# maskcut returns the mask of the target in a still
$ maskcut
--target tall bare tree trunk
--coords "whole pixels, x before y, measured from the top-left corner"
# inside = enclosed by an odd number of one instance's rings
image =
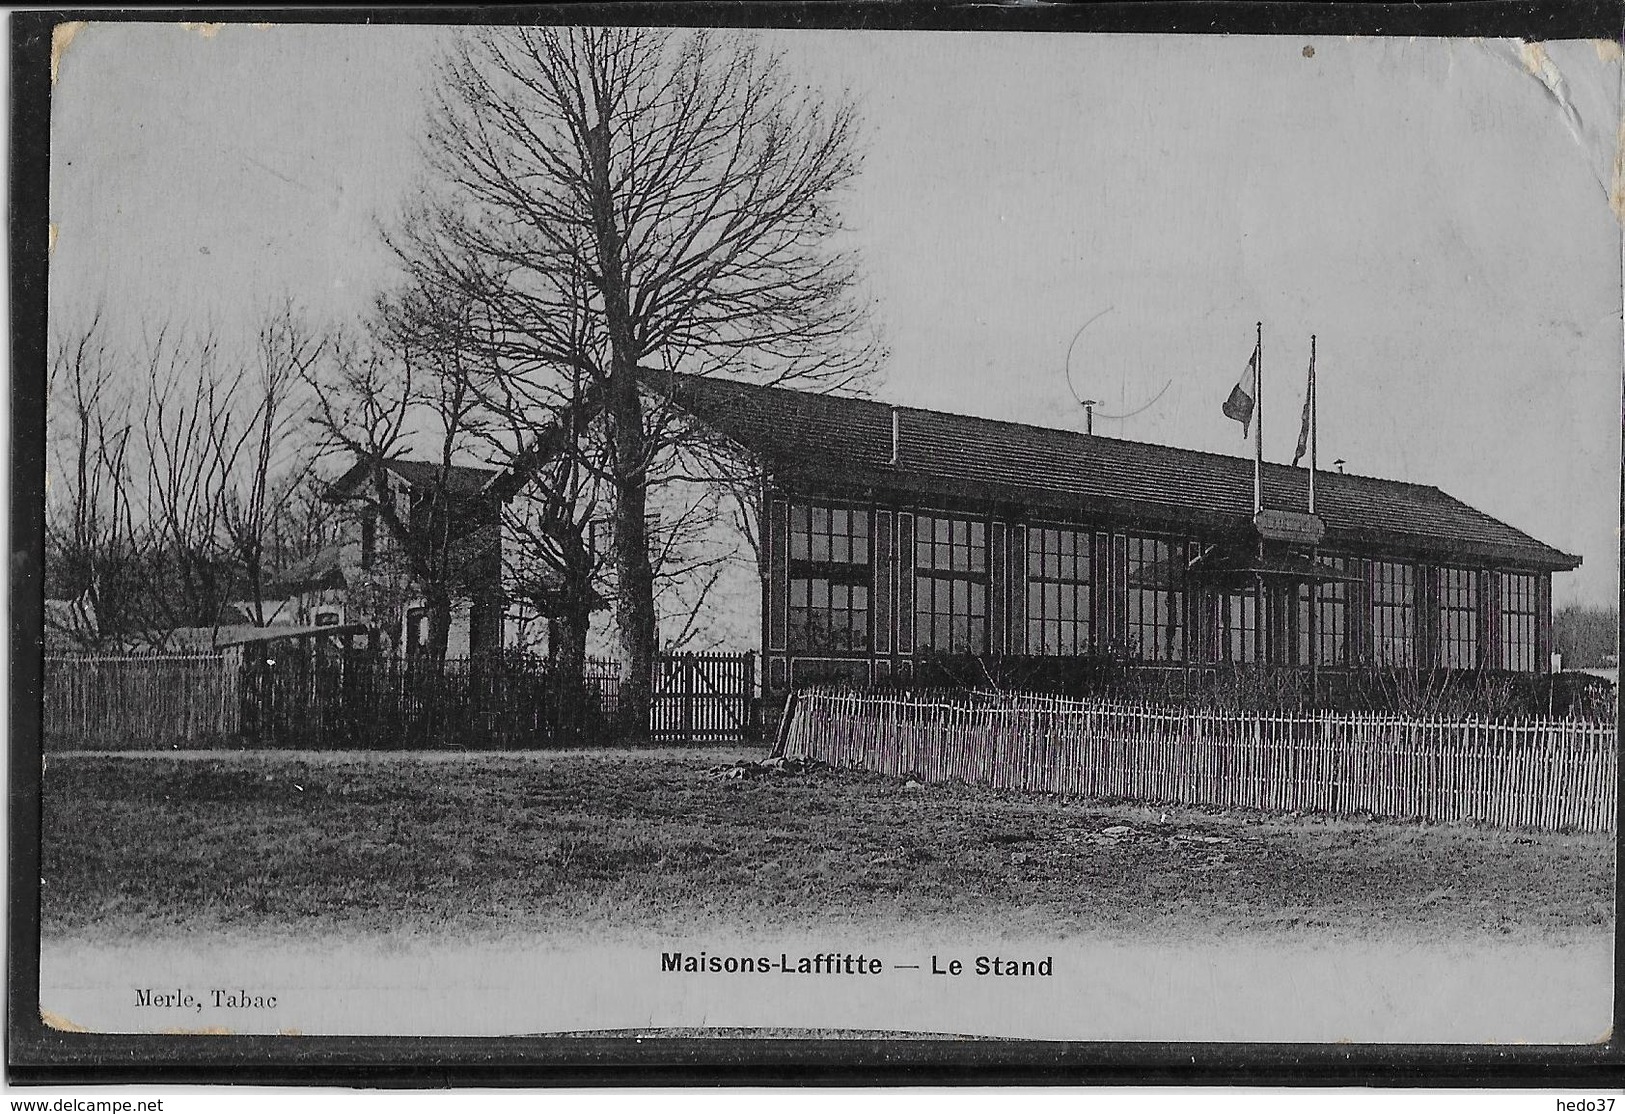
[[[582,688],[585,676],[586,649],[593,603],[593,577],[592,556],[579,529],[561,531],[558,540],[561,555],[562,585],[556,613],[549,621],[549,653],[552,667],[565,691],[576,693]]]
[[[623,738],[646,734],[657,636],[653,570],[647,534],[647,449],[637,371],[638,357],[627,290],[621,236],[615,220],[609,172],[609,134],[607,121],[602,120],[586,135],[591,173],[592,210],[598,254],[599,282],[605,305],[605,323],[611,344],[611,368],[605,392],[605,411],[613,455],[615,543],[613,556],[618,600],[617,623],[622,662],[618,701],[619,730]]]

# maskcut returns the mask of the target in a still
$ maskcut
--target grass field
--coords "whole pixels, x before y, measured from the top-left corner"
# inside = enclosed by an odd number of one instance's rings
[[[46,934],[98,940],[179,928],[299,933],[330,929],[494,936],[533,931],[672,930],[713,923],[765,930],[815,924],[920,925],[1019,935],[1247,934],[1310,930],[1333,936],[1470,935],[1551,940],[1613,931],[1614,838],[1155,808],[950,786],[908,787],[892,778],[828,770],[752,781],[707,777],[708,768],[748,753],[738,749],[600,751],[512,754],[328,754],[269,752],[51,756],[45,774],[42,927]]]

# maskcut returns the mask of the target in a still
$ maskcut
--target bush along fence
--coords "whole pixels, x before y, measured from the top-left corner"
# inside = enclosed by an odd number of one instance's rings
[[[48,746],[105,749],[140,749],[228,741],[238,735],[242,700],[242,674],[236,655],[210,654],[152,654],[48,656],[44,663],[43,732]]]
[[[1403,820],[1468,821],[1545,830],[1614,831],[1616,824],[1617,736],[1614,727],[1570,720],[1454,721],[1343,713],[1296,716],[1246,716],[1099,701],[1012,695],[932,699],[812,690],[799,693],[782,746],[787,755],[933,782],[953,780],[998,787],[1148,802],[1376,816]]]
[[[249,745],[315,749],[413,749],[447,747],[502,748],[569,745],[602,739],[613,719],[618,676],[616,663],[590,659],[579,681],[565,680],[543,660],[527,658],[468,658],[427,661],[363,654],[319,654],[311,656],[282,655],[272,660],[248,660],[243,667],[243,698],[239,734]]]
[[[46,749],[165,749],[208,745],[380,749],[455,747],[519,748],[611,741],[620,669],[614,661],[589,660],[582,678],[566,680],[541,659],[505,656],[427,662],[334,650],[245,656],[239,651],[194,655],[54,656],[45,661],[44,737]],[[665,741],[745,739],[756,731],[754,654],[734,655],[663,655],[657,665],[649,737]]]

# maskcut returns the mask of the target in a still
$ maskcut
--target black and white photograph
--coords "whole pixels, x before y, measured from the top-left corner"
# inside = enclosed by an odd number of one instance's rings
[[[937,1040],[1600,1047],[1615,1021],[1624,119],[1620,39],[1039,32],[642,24],[616,16],[509,25],[63,20],[51,35],[41,646],[40,737],[11,739],[38,756],[38,1006],[52,1034],[483,1038]]]

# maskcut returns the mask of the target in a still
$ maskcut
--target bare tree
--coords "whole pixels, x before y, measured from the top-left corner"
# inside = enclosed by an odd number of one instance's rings
[[[306,404],[299,395],[324,344],[289,301],[280,307],[266,315],[256,334],[252,374],[245,385],[242,414],[243,442],[234,483],[223,491],[222,526],[241,576],[243,593],[257,625],[266,624],[265,599],[274,530],[298,496],[314,462],[304,443]]]
[[[142,562],[131,495],[129,397],[117,376],[118,361],[111,350],[102,313],[97,310],[83,326],[67,328],[54,339],[48,365],[47,421],[50,467],[47,484],[46,565],[47,594],[69,600],[73,618],[62,632],[88,650],[115,643],[135,625]]]
[[[266,537],[309,462],[297,445],[296,366],[310,359],[313,343],[287,307],[268,317],[259,337],[257,361],[246,361],[211,331],[193,333],[165,324],[129,348],[112,343],[110,326],[98,312],[85,327],[58,336],[51,359],[52,506],[49,528],[51,591],[72,597],[83,613],[72,625],[97,644],[136,640],[164,646],[177,627],[217,625],[227,613],[227,605],[247,593],[262,612]]]
[[[1601,607],[1582,604],[1571,604],[1557,609],[1553,617],[1555,648],[1561,653],[1563,666],[1567,669],[1612,665],[1617,667],[1619,651],[1619,614],[1617,606]]]
[[[428,617],[427,658],[440,661],[446,656],[453,601],[461,591],[493,581],[500,526],[493,503],[458,484],[455,470],[476,444],[478,407],[467,376],[443,365],[446,359],[461,357],[434,346],[420,346],[421,335],[391,327],[404,317],[386,306],[376,331],[369,338],[339,337],[324,360],[315,361],[301,373],[312,394],[312,418],[320,433],[324,453],[339,453],[350,463],[367,469],[358,495],[368,514],[383,527],[390,543],[384,574],[397,574],[389,591],[422,594]],[[389,464],[405,458],[414,440],[433,442],[431,482],[415,485],[410,505],[399,505]]]
[[[147,632],[161,643],[177,628],[218,625],[238,586],[231,545],[225,529],[225,511],[251,430],[242,417],[245,369],[228,355],[212,330],[190,335],[166,326],[148,337],[142,359],[148,385],[140,425],[145,461],[145,519],[152,541],[153,566],[149,572],[151,631]]]
[[[619,695],[625,729],[638,730],[646,721],[657,636],[654,565],[646,526],[649,484],[671,442],[651,431],[642,386],[653,375],[673,371],[836,386],[869,372],[878,354],[859,293],[856,259],[835,246],[841,226],[833,203],[857,170],[854,111],[796,84],[777,55],[761,51],[753,38],[631,29],[485,29],[466,36],[444,65],[427,148],[435,181],[394,242],[421,289],[461,289],[481,306],[495,352],[513,375],[579,373],[599,407],[614,517],[614,591],[624,673]]]

